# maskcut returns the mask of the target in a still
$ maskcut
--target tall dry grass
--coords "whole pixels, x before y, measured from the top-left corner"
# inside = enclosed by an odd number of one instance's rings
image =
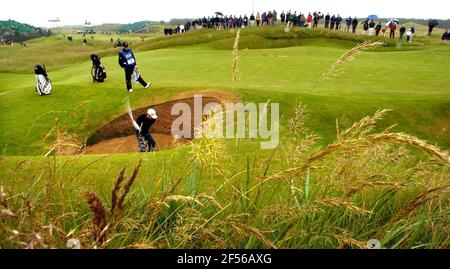
[[[240,29],[238,29],[235,39],[233,47],[232,56],[232,80],[233,88],[238,78],[238,61],[239,57],[238,54],[239,50],[240,34]]]
[[[216,141],[206,140],[191,149],[207,154],[208,158],[185,160],[186,170],[171,170],[180,164],[180,160],[171,164],[170,159],[161,165],[147,158],[138,163],[127,180],[125,169],[118,170],[116,180],[97,183],[97,188],[85,186],[87,181],[80,181],[80,170],[91,171],[95,169],[91,163],[100,164],[100,159],[84,163],[76,169],[63,162],[59,167],[56,157],[30,162],[22,162],[15,167],[17,180],[23,183],[28,175],[36,174],[32,186],[24,188],[10,183],[0,188],[0,244],[2,248],[63,248],[67,247],[98,248],[367,248],[367,240],[380,239],[383,248],[446,248],[450,247],[449,212],[450,206],[449,161],[447,152],[409,135],[395,133],[392,127],[377,133],[375,128],[389,111],[381,110],[346,128],[337,124],[337,140],[327,146],[320,146],[318,138],[307,126],[308,115],[306,106],[298,105],[289,125],[290,135],[284,136],[281,148],[265,155],[256,150],[243,158],[241,151],[227,150],[227,154],[221,155],[213,153]],[[224,142],[225,148],[243,146]],[[257,146],[258,141],[248,141],[250,147]],[[208,164],[207,159],[214,160],[214,165]],[[93,181],[92,177],[87,175],[86,180]]]
[[[330,66],[328,70],[324,73],[322,75],[316,82],[312,89],[313,92],[319,84],[325,80],[329,80],[343,73],[344,71],[343,65],[347,63],[353,61],[354,57],[363,51],[377,48],[384,45],[385,43],[381,41],[377,41],[371,42],[373,41],[366,40],[356,45],[352,48],[344,53],[335,63]]]

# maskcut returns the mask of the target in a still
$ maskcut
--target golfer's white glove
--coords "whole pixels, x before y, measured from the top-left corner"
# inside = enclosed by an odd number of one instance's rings
[[[133,125],[136,130],[140,132],[141,132],[141,127],[136,123],[137,122],[133,120]]]

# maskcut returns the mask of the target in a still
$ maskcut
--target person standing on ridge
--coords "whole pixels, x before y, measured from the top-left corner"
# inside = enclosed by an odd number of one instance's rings
[[[327,15],[325,17],[325,28],[328,29],[330,24],[330,18],[331,18],[328,12]]]
[[[357,18],[355,17],[352,22],[352,33],[356,33],[356,30],[359,22]]]
[[[379,35],[382,28],[382,26],[380,22],[379,22],[377,26],[375,28],[375,32],[376,36],[380,36]]]
[[[336,18],[336,25],[335,30],[339,30],[340,29],[340,25],[343,19],[342,18],[338,13],[338,16]]]
[[[403,37],[406,31],[406,26],[405,28],[404,26],[400,28],[400,33],[399,42],[401,43],[403,41]]]
[[[363,29],[363,33],[364,35],[368,35],[369,25],[368,20],[366,20],[365,22],[364,20]]]
[[[268,13],[264,12],[261,14],[262,26],[267,26],[267,14]]]
[[[272,25],[274,26],[278,25],[278,14],[275,9],[274,11],[273,9],[272,14]]]
[[[352,18],[349,16],[346,20],[346,25],[345,32],[350,32],[350,30],[352,23]]]
[[[282,25],[284,25],[286,20],[286,15],[283,10],[280,16],[281,21]]]
[[[410,40],[411,43],[413,37],[415,34],[416,30],[414,26],[413,25],[410,29],[411,33]]]
[[[250,25],[251,27],[255,27],[255,23],[256,19],[253,13],[252,13],[250,17]]]
[[[313,16],[312,16],[310,12],[307,18],[308,26],[308,28],[312,28],[312,27]]]
[[[407,43],[410,43],[412,38],[413,33],[412,32],[411,28],[409,28],[409,30],[407,32]]]
[[[306,19],[304,15],[305,14],[300,13],[298,20],[299,20],[299,26],[303,28],[304,28],[306,23]]]
[[[267,14],[267,24],[268,26],[272,26],[273,24],[273,14],[270,10]]]
[[[317,28],[318,26],[318,24],[320,20],[320,15],[318,13],[314,12],[313,21],[313,28]]]
[[[369,36],[372,36],[374,33],[375,27],[375,23],[372,19],[371,22],[369,24]]]
[[[395,38],[395,32],[397,28],[397,24],[396,23],[392,23],[389,25],[390,31],[390,36],[391,40],[393,38]]]
[[[246,14],[245,14],[243,19],[244,27],[248,27],[248,22],[249,20]]]
[[[336,19],[335,15],[333,15],[330,20],[331,24],[330,22],[330,29],[333,30],[334,30]]]

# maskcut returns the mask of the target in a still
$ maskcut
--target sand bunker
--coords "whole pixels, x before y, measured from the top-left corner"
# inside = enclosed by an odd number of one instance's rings
[[[133,128],[128,114],[124,114],[109,123],[97,131],[92,137],[88,139],[87,146],[85,150],[85,154],[98,154],[121,153],[138,152],[138,147],[135,132]],[[171,127],[173,122],[178,116],[171,116],[172,106],[177,103],[184,103],[190,106],[192,111],[194,111],[194,97],[171,101],[155,105],[151,105],[134,110],[133,114],[135,118],[145,113],[149,107],[156,109],[158,116],[158,120],[151,129],[152,135],[156,141],[157,145],[156,150],[165,150],[175,148],[189,141],[185,139],[174,139],[171,134]],[[204,97],[202,101],[203,107],[209,103],[220,103],[220,100],[214,97]],[[194,125],[192,118],[192,127]]]
[[[122,153],[137,152],[138,150],[137,140],[135,135],[131,135],[129,136],[109,139],[101,141],[99,143],[89,146],[85,150],[85,154],[93,154],[116,153]],[[175,148],[187,142],[187,140],[176,140],[170,135],[161,134],[155,133],[157,134],[152,134],[153,138],[158,142],[157,146],[156,151],[170,149]]]

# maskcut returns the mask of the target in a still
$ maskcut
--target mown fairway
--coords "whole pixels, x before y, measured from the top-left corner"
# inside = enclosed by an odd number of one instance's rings
[[[110,192],[121,169],[127,167],[128,177],[140,158],[144,163],[119,220],[111,220],[111,247],[131,247],[139,243],[147,247],[361,247],[369,238],[376,237],[388,247],[449,247],[448,214],[448,165],[445,161],[438,165],[422,151],[389,145],[365,146],[357,152],[346,150],[323,161],[321,169],[306,170],[260,185],[261,178],[308,162],[308,156],[336,140],[336,118],[341,132],[360,119],[384,108],[392,109],[376,127],[375,133],[397,123],[393,131],[410,134],[439,147],[445,152],[450,146],[450,79],[448,65],[450,46],[425,37],[419,37],[411,44],[400,47],[388,39],[385,47],[360,53],[354,60],[343,65],[344,72],[315,86],[317,81],[340,56],[367,37],[328,32],[277,28],[264,30],[243,29],[239,54],[238,82],[233,86],[231,63],[235,32],[200,31],[172,37],[150,37],[143,42],[137,37],[120,37],[135,42],[135,52],[142,75],[154,85],[146,91],[137,85],[131,97],[125,90],[123,72],[117,64],[116,49],[111,48],[107,37],[97,37],[91,46],[83,48],[79,42],[69,44],[60,36],[28,42],[28,47],[0,47],[0,148],[2,155],[0,162],[0,184],[11,197],[10,210],[25,214],[28,199],[36,212],[20,221],[0,219],[0,223],[23,232],[23,241],[34,232],[45,234],[41,226],[53,224],[67,233],[72,230],[90,248],[94,243],[86,233],[90,226],[89,209],[81,193],[87,190],[97,192],[108,208]],[[210,142],[222,144],[223,156],[211,158],[209,164],[192,158],[195,153],[189,144],[174,150],[150,154],[127,154],[104,156],[42,157],[56,138],[55,124],[82,143],[98,129],[116,117],[125,113],[124,100],[129,95],[135,108],[175,99],[184,92],[204,91],[229,92],[248,102],[264,103],[268,101],[280,103],[282,132],[280,149],[262,152],[254,140]],[[292,141],[291,127],[288,122],[299,102],[307,106],[308,118],[304,125],[320,137],[311,147],[295,150],[299,140]],[[36,62],[46,64],[55,88],[51,96],[39,97],[34,89],[33,66]],[[108,73],[107,82],[93,85],[90,73],[91,63],[88,56],[93,52],[100,52]],[[350,189],[360,187],[381,174],[380,184],[363,193],[343,199]],[[182,194],[186,196],[209,194],[213,202],[200,205],[194,199],[172,198],[165,201],[168,195]],[[409,208],[419,195],[436,187],[435,197],[419,205],[417,210]],[[19,246],[0,235],[0,247]],[[160,212],[155,203],[159,198],[169,206]],[[64,246],[64,238],[54,238],[49,245]],[[206,226],[216,237],[201,233]],[[429,230],[430,221],[442,229]],[[270,232],[261,235],[252,228]],[[425,173],[414,174],[412,170]]]

